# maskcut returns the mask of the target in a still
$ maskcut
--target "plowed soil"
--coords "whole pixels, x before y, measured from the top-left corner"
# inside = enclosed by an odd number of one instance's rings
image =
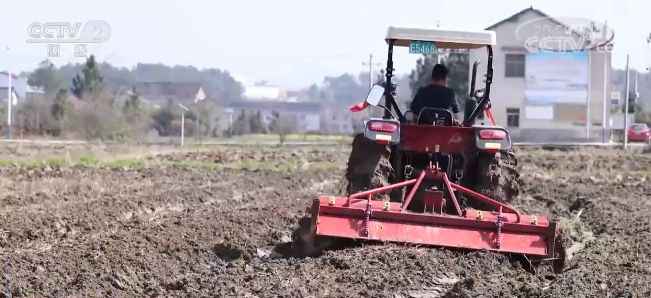
[[[529,272],[516,256],[389,244],[366,244],[329,251],[316,258],[298,258],[279,255],[273,249],[291,241],[291,233],[311,200],[321,193],[339,193],[349,147],[307,147],[281,148],[215,147],[206,152],[185,152],[149,157],[142,166],[118,168],[70,166],[0,166],[0,291],[6,296],[205,296],[260,297],[276,296],[319,297],[323,296],[346,297],[364,296],[381,297],[651,297],[651,155],[610,150],[546,151],[529,149],[517,151],[524,188],[514,205],[527,212],[545,214],[561,219],[572,242],[571,259],[563,274],[553,274],[550,266],[542,265]]]

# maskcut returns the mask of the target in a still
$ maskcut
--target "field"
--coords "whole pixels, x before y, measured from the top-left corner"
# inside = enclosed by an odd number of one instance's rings
[[[317,258],[285,257],[275,252],[291,239],[291,233],[311,200],[321,193],[340,193],[349,146],[343,145],[315,146],[217,146],[195,147],[181,151],[172,147],[122,148],[91,148],[90,144],[52,147],[5,147],[0,165],[0,291],[6,296],[220,296],[246,297],[287,296],[312,297],[328,296],[341,297],[367,296],[378,297],[538,297],[651,297],[651,154],[601,149],[562,151],[523,149],[517,151],[524,189],[515,205],[526,212],[548,214],[561,220],[573,242],[569,264],[563,274],[553,274],[548,266],[538,266],[535,273],[527,271],[517,257],[486,252],[473,252],[388,244],[366,244],[329,251]]]

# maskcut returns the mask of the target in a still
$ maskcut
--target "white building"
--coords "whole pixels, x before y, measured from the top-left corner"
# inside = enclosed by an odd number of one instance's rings
[[[284,101],[287,96],[287,92],[281,88],[276,86],[262,85],[255,85],[251,86],[245,86],[244,90],[243,97],[249,100],[258,101]]]
[[[587,39],[580,32],[582,23],[594,24],[581,19],[569,19],[573,24],[567,24],[568,19],[555,19],[536,9],[528,8],[487,28],[496,32],[497,44],[494,48],[494,74],[490,97],[494,115],[498,124],[509,128],[515,140],[526,141],[564,141],[585,140],[588,134],[593,141],[602,140],[602,132],[607,133],[611,90],[610,82],[611,64],[611,54],[612,40],[606,27],[593,26],[598,32],[589,32],[592,39]],[[481,61],[478,71],[477,87],[481,89],[482,81],[480,76],[486,72],[486,50],[473,50],[470,56],[470,64],[477,59]],[[590,132],[586,128],[586,120],[589,116]]]

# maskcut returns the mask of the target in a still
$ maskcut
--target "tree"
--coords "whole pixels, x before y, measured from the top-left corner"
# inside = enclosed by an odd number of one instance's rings
[[[141,110],[141,100],[134,87],[131,91],[128,98],[125,102],[123,106],[123,113],[126,115],[139,113]]]
[[[278,134],[279,138],[279,143],[283,145],[285,141],[288,134],[295,131],[297,126],[295,118],[286,115],[282,115],[274,110],[272,113],[272,119],[270,125],[270,131],[273,133]]]
[[[221,115],[220,107],[213,101],[209,100],[202,100],[195,104],[193,108],[197,117],[198,124],[196,133],[200,136],[205,132],[212,136],[217,136],[222,132],[218,129],[217,124],[219,123],[217,115]]]
[[[19,124],[22,131],[27,134],[36,134],[41,135],[45,133],[52,134],[58,132],[59,124],[53,119],[51,111],[52,99],[45,96],[39,96],[33,96],[18,105],[17,120],[17,124]]]
[[[52,134],[56,136],[60,135],[63,131],[65,121],[68,115],[72,110],[72,106],[68,99],[68,93],[66,89],[59,89],[55,97],[51,107],[51,114],[54,120],[58,122],[58,127],[53,129]]]
[[[133,138],[139,139],[146,134],[151,126],[152,118],[148,115],[146,110],[142,107],[142,103],[139,95],[133,87],[128,97],[125,101],[122,107],[122,114],[128,126],[126,135]]]
[[[93,93],[101,91],[103,84],[103,78],[100,73],[93,54],[87,60],[82,70],[82,77],[78,73],[72,80],[72,90],[73,94],[79,98],[83,98],[85,94]]]
[[[233,135],[242,135],[251,133],[251,129],[250,122],[248,119],[247,113],[243,110],[241,110],[240,114],[234,122],[233,125],[230,130],[230,132],[231,130]]]
[[[250,126],[251,133],[267,133],[267,130],[262,119],[262,116],[260,111],[258,110],[255,114],[251,114],[249,117],[249,128]]]
[[[45,94],[54,94],[59,91],[59,89],[63,87],[64,81],[61,75],[53,64],[48,60],[43,60],[39,65],[37,69],[28,76],[28,85],[34,86],[42,88]]]
[[[159,110],[153,114],[152,118],[153,122],[153,128],[162,136],[166,136],[172,134],[172,124],[175,118],[175,114],[173,109],[174,105],[170,100],[167,105]]]
[[[68,104],[67,97],[67,91],[64,89],[60,89],[56,95],[53,104],[52,103],[51,113],[55,120],[62,120],[64,117],[66,113]]]
[[[322,95],[320,91],[318,86],[315,84],[313,84],[305,90],[305,92],[308,98],[307,99],[311,101],[316,101],[320,99],[322,99],[321,96]]]
[[[337,103],[348,104],[359,102],[365,98],[369,86],[360,84],[351,74],[344,74],[336,77],[325,77],[324,82],[324,90],[327,95]]]
[[[200,70],[192,66],[169,66],[161,64],[138,64],[132,70],[125,67],[116,67],[106,63],[97,63],[94,57],[90,57],[84,64],[67,64],[60,67],[52,67],[51,71],[64,82],[72,82],[71,91],[78,96],[84,96],[84,92],[89,88],[93,89],[92,84],[86,85],[85,77],[87,73],[91,78],[101,74],[101,87],[110,91],[114,91],[127,86],[133,86],[140,82],[146,82],[197,83],[201,84],[205,92],[211,95],[214,99],[222,101],[232,101],[240,99],[244,89],[240,82],[236,81],[227,71],[214,68]],[[58,91],[58,87],[51,87],[52,95]],[[43,83],[33,84],[42,87]],[[86,69],[95,69],[92,71],[83,71]],[[39,82],[44,80],[36,80],[33,82]]]

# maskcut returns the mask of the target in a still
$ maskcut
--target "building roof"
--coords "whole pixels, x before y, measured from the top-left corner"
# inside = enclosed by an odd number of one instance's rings
[[[532,7],[529,7],[518,12],[486,28],[486,30],[493,30],[497,27],[505,23],[510,22],[515,22],[522,15],[528,12],[532,12],[542,17],[549,18],[551,21],[563,26],[567,26],[564,24],[556,20],[545,13],[539,10]]]
[[[567,24],[539,10],[532,7],[529,7],[518,12],[486,28],[486,30],[494,30],[498,27],[506,23],[513,22],[517,22],[519,17],[525,14],[530,12],[544,18],[548,21],[560,26],[569,31],[573,35],[577,37],[581,37],[582,33],[578,31],[574,28]],[[603,40],[602,45],[611,44],[614,38],[614,34],[612,34]],[[606,25],[604,22],[604,29]]]

